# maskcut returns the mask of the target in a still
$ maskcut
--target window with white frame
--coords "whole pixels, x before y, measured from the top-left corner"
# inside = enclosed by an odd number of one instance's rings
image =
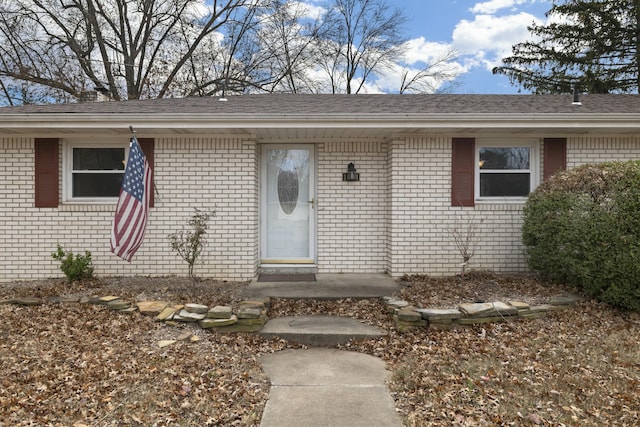
[[[477,141],[476,148],[477,171],[476,176],[476,200],[517,200],[526,198],[531,191],[535,188],[538,182],[536,143],[490,142]]]
[[[64,146],[64,200],[69,201],[102,202],[111,202],[118,198],[130,145],[126,143],[95,143],[67,142]]]

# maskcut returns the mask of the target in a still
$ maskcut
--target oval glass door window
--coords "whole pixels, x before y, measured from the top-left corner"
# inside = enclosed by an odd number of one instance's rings
[[[290,215],[295,211],[297,204],[299,193],[299,182],[298,175],[293,163],[290,159],[285,159],[281,165],[278,173],[277,182],[278,197],[281,208],[285,214]]]

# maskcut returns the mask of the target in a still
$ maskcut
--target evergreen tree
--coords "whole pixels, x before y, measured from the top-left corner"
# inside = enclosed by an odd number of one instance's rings
[[[554,4],[546,15],[550,20],[546,25],[533,24],[529,29],[535,41],[529,41],[513,46],[513,55],[503,59],[503,65],[493,69],[493,73],[506,75],[513,84],[536,93],[558,93],[569,92],[576,83],[585,93],[637,93],[640,84],[639,62],[640,28],[640,0],[568,0],[561,4]]]

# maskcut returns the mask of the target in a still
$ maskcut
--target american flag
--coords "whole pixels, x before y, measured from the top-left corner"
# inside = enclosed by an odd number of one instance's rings
[[[151,185],[152,172],[135,136],[131,139],[131,147],[123,179],[118,202],[116,209],[111,235],[111,251],[118,256],[129,262],[141,245],[144,237],[148,215],[150,198],[152,190]]]

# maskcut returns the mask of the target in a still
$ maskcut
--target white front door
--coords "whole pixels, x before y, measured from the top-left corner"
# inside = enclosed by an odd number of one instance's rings
[[[262,257],[262,263],[315,263],[314,249],[315,241],[315,188],[314,153],[312,145],[264,145],[262,153]]]

